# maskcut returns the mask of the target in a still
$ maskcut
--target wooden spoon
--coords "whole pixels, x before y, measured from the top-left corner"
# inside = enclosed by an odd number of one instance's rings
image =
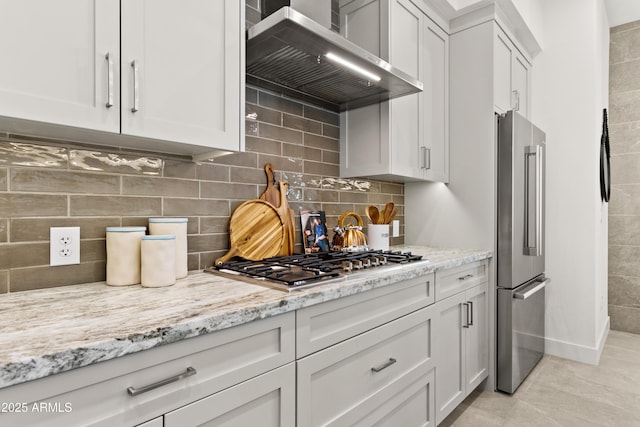
[[[378,208],[375,206],[371,205],[366,207],[366,213],[372,224],[378,224],[378,222],[380,218],[380,214]]]
[[[389,215],[388,219],[387,217],[386,220],[386,224],[390,224],[395,217],[396,217],[398,210],[398,208],[394,206],[394,207]]]
[[[381,224],[389,224],[391,215],[393,210],[395,206],[393,202],[387,202],[384,209],[382,213],[382,219]]]

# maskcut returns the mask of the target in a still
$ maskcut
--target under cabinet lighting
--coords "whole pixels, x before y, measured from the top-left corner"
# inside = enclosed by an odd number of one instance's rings
[[[330,52],[325,55],[327,59],[328,59],[345,67],[357,72],[371,80],[377,82],[381,80],[381,77],[368,71],[357,65],[339,56]]]

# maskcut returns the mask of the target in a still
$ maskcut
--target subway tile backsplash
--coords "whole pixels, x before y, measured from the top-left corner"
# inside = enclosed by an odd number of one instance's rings
[[[328,111],[252,87],[246,87],[246,151],[196,163],[177,156],[169,156],[162,153],[138,153],[91,146],[91,140],[85,145],[7,135],[0,137],[0,293],[12,292],[105,280],[106,271],[105,227],[111,226],[147,225],[148,217],[175,216],[188,218],[189,270],[200,270],[226,252],[229,245],[228,226],[230,216],[238,205],[261,194],[266,185],[265,164],[272,163],[276,171],[276,180],[289,182],[288,200],[296,215],[296,252],[302,252],[299,218],[299,209],[322,209],[326,211],[329,228],[336,226],[338,217],[346,211],[355,211],[365,218],[365,207],[369,204],[381,205],[390,199],[399,207],[400,237],[390,239],[392,244],[402,244],[404,240],[404,185],[368,179],[339,179],[339,114]],[[81,265],[49,267],[49,228],[55,226],[81,226]],[[259,2],[251,1],[247,3],[247,26],[259,18]]]

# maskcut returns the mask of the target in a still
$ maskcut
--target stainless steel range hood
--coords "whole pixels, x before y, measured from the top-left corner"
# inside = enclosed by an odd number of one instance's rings
[[[343,111],[377,103],[390,99],[422,91],[422,83],[336,33],[289,7],[285,6],[268,16],[247,31],[246,63],[247,82],[336,111]]]

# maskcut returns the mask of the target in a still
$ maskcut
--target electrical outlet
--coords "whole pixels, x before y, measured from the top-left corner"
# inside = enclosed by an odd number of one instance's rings
[[[50,227],[50,265],[53,266],[80,264],[80,227]]]
[[[392,220],[392,237],[399,237],[400,234],[399,229],[399,220]]]

